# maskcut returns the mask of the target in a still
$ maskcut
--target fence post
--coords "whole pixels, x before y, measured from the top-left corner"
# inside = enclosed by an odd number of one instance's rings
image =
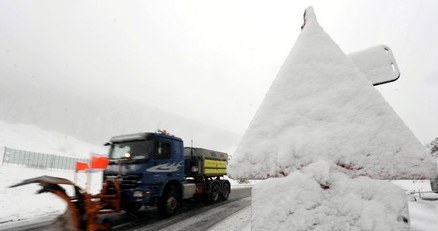
[[[48,169],[49,163],[49,155],[45,154],[45,159],[46,157],[45,162],[45,169]]]
[[[30,162],[31,158],[31,153],[29,151],[25,151],[25,161],[24,163],[26,167],[29,167]]]
[[[0,157],[2,166],[4,163],[4,158],[6,150],[6,146],[5,146],[0,149],[1,155],[0,153],[1,156]]]
[[[36,160],[35,163],[35,168],[40,168],[40,160],[41,156],[40,153],[35,153],[35,157],[36,155],[35,160]]]

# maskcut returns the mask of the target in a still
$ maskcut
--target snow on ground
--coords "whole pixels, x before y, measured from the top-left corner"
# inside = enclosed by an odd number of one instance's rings
[[[8,188],[8,186],[19,182],[26,178],[36,177],[42,175],[50,175],[73,179],[73,171],[44,170],[13,166],[0,166],[0,230],[9,229],[18,224],[53,219],[54,216],[61,213],[65,210],[65,205],[60,199],[53,195],[49,194],[34,194],[40,188],[36,184],[13,188]],[[434,231],[438,225],[438,201],[428,201],[419,199],[419,194],[409,195],[409,211],[412,231]],[[211,228],[212,231],[219,230],[250,230],[251,210],[249,206]],[[429,181],[417,181],[408,180],[404,181],[392,181],[397,185],[401,186],[408,192],[417,191],[430,191],[430,185]],[[230,180],[232,184],[232,188],[241,187],[251,187],[255,182],[239,185],[236,181]],[[95,192],[99,184],[100,180],[97,175],[93,179]],[[438,197],[438,194],[432,193],[422,193],[423,197]],[[85,175],[79,177],[81,186],[84,186]],[[416,201],[412,198],[413,195],[418,200]],[[311,198],[307,197],[303,200],[308,200]]]
[[[20,182],[25,179],[32,178],[44,175],[54,176],[68,179],[74,182],[74,172],[63,170],[45,170],[29,168],[21,166],[4,165],[0,165],[0,230],[5,228],[12,227],[18,223],[33,221],[37,220],[52,219],[54,215],[58,215],[65,211],[66,207],[63,201],[51,193],[35,194],[41,187],[36,184],[31,184],[14,188],[9,188],[9,186]],[[91,193],[98,193],[102,182],[101,173],[92,173]],[[250,187],[254,186],[254,180],[244,184],[239,184],[236,180],[229,179],[231,183],[231,188]],[[86,187],[85,183],[86,179],[85,173],[78,173],[77,182],[82,188]]]
[[[8,227],[11,223],[20,222],[24,222],[37,219],[40,220],[45,218],[49,219],[53,217],[53,214],[59,214],[65,210],[65,206],[63,202],[55,196],[47,193],[43,194],[34,194],[41,188],[36,184],[28,185],[15,188],[7,188],[28,178],[32,178],[44,175],[50,175],[69,179],[73,181],[74,177],[74,172],[65,170],[48,170],[28,168],[23,166],[16,166],[9,164],[2,164],[0,168],[0,227]],[[31,125],[15,124],[10,124],[0,121],[0,165],[3,158],[3,147],[7,147],[34,152],[67,156],[86,158],[93,152],[101,153],[106,151],[102,147],[84,142],[57,132],[47,131]],[[93,182],[99,183],[91,187],[92,192],[97,192],[100,186],[99,173],[92,174]],[[78,177],[80,185],[84,186],[85,175],[79,173]]]
[[[411,224],[410,231],[433,231],[437,230],[438,224],[438,194],[434,193],[422,193],[422,198],[433,198],[437,199],[432,201],[419,199],[419,194],[411,195],[410,192],[426,189],[426,192],[430,187],[430,182],[426,180],[419,181],[415,180],[405,180],[401,181],[391,181],[398,186],[402,186],[408,195],[409,212]],[[246,231],[251,230],[251,207],[247,207],[229,217],[222,222],[210,228],[209,231],[224,230],[244,230]],[[309,196],[301,200],[310,200]],[[288,228],[287,230],[296,230],[294,229]],[[413,200],[413,196],[418,200]],[[392,195],[388,195],[388,197],[392,197]],[[380,211],[376,211],[376,213],[380,213]],[[372,229],[376,231],[380,229]]]
[[[40,221],[45,218],[49,219],[53,218],[53,215],[60,214],[65,211],[66,206],[62,200],[56,196],[50,193],[36,194],[36,193],[41,187],[37,184],[31,184],[14,188],[9,188],[9,186],[19,183],[25,179],[32,178],[44,175],[54,176],[68,179],[74,182],[74,171],[60,170],[45,170],[29,168],[21,166],[12,166],[0,165],[0,229],[8,227],[17,222],[26,222],[34,220]],[[101,173],[92,173],[92,179],[91,192],[96,194],[99,190],[101,185]],[[86,175],[83,173],[79,173],[77,179],[78,184],[84,188],[85,188]],[[71,188],[67,188],[69,191]]]
[[[208,229],[208,231],[225,231],[223,230],[232,231],[250,231],[251,229],[251,206],[249,206],[235,213],[231,216],[219,223],[215,225]]]
[[[51,193],[35,194],[41,187],[36,184],[31,184],[15,188],[9,188],[9,186],[20,182],[25,179],[32,178],[44,175],[54,176],[68,179],[74,182],[74,172],[63,170],[45,170],[29,168],[23,166],[5,165],[0,165],[0,197],[0,230],[12,228],[18,224],[39,221],[49,220],[65,211],[66,207],[63,201]],[[101,185],[101,173],[92,173],[91,193],[98,193]],[[231,182],[231,188],[252,187],[255,181],[250,181],[240,185],[238,181],[226,178]],[[86,177],[85,173],[78,173],[77,182],[82,188],[86,187],[85,183]]]
[[[400,231],[409,229],[408,219],[409,220],[406,194],[402,189],[385,181],[371,179],[367,177],[360,177],[353,179],[341,172],[330,170],[330,165],[324,161],[319,162],[306,166],[302,170],[293,172],[289,176],[281,178],[271,178],[255,185],[252,192],[252,229],[257,230],[294,230],[298,231],[315,230],[321,231],[332,230],[358,231],[365,230],[387,230]]]
[[[248,187],[252,187],[260,180],[248,180],[244,182],[240,182],[237,180],[232,179],[227,176],[223,177],[227,180],[229,180],[231,185],[231,188],[237,188]]]
[[[437,230],[438,224],[438,200],[433,201],[421,200],[415,201],[409,201],[409,208],[411,223],[411,231],[433,231]],[[432,195],[438,199],[438,194]]]
[[[10,124],[0,121],[0,149],[5,146],[11,148],[28,151],[59,155],[77,157],[89,157],[90,152],[102,153],[106,151],[101,146],[95,145],[81,141],[73,137],[69,136],[53,131],[47,131],[32,125],[14,124]],[[1,156],[4,153],[0,153]]]
[[[411,231],[433,231],[437,230],[438,224],[438,193],[434,193],[430,192],[431,188],[430,181],[428,180],[414,181],[416,180],[405,180],[401,181],[400,180],[391,182],[395,184],[405,190],[408,197],[409,211],[411,222]]]
[[[43,217],[49,214],[59,213],[66,209],[64,203],[53,195],[47,194],[41,194],[37,196],[34,194],[41,188],[36,184],[15,188],[7,188],[10,186],[17,183],[26,178],[31,178],[48,173],[47,171],[20,167],[4,166],[0,166],[0,227],[3,225],[8,225],[8,223],[32,219],[36,219],[40,217]],[[67,178],[71,178],[71,172],[61,171],[51,171],[52,175]]]

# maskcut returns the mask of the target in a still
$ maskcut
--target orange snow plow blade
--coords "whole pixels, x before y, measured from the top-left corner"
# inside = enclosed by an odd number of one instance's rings
[[[62,178],[47,176],[43,176],[25,180],[22,182],[9,187],[16,187],[33,183],[39,183],[42,188],[36,193],[42,193],[49,192],[55,194],[67,203],[67,211],[54,222],[60,224],[60,230],[72,230],[70,231],[85,230],[91,231],[100,230],[110,230],[110,225],[98,221],[98,214],[107,213],[112,213],[121,211],[120,204],[120,198],[121,192],[119,184],[117,181],[107,181],[104,185],[100,193],[96,195],[91,195],[69,180]],[[74,196],[69,196],[64,188],[59,185],[71,185],[74,189]]]

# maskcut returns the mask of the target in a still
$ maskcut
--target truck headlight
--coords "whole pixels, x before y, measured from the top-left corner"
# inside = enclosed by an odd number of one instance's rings
[[[134,191],[133,196],[134,197],[143,197],[144,194],[143,191]]]
[[[124,158],[128,158],[127,159],[131,158],[131,153],[127,152],[125,153],[124,154]]]

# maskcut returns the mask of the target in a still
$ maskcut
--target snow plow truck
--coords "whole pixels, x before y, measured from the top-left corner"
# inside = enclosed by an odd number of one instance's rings
[[[183,140],[164,131],[153,133],[142,133],[118,136],[112,138],[105,144],[109,146],[109,163],[103,174],[103,185],[99,194],[92,195],[71,181],[66,179],[48,176],[43,176],[26,180],[10,187],[15,187],[38,182],[42,187],[37,193],[50,192],[62,198],[67,204],[67,210],[60,218],[63,224],[63,228],[67,230],[110,230],[110,225],[99,220],[99,214],[116,213],[123,210],[132,213],[140,209],[143,205],[156,206],[159,213],[164,216],[170,216],[175,213],[180,202],[186,199],[199,199],[206,200],[212,203],[222,200],[227,200],[230,193],[230,182],[225,179],[228,157],[226,153],[200,148],[184,147]],[[73,186],[73,195],[69,195],[61,185]]]

